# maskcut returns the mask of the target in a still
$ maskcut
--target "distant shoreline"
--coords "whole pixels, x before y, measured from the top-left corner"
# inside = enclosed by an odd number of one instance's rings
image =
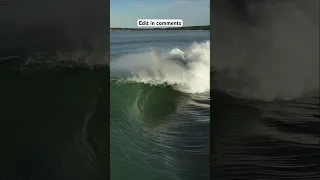
[[[182,27],[166,28],[110,28],[110,31],[138,31],[149,30],[147,31],[154,30],[210,30],[210,25],[206,25],[208,26],[188,26]]]

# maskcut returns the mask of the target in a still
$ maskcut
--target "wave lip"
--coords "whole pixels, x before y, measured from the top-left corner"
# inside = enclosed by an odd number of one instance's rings
[[[167,52],[163,53],[161,59],[155,59],[153,55],[152,51],[141,53],[128,54],[120,57],[111,63],[111,77],[120,78],[119,81],[123,83],[141,83],[153,85],[168,85],[179,91],[186,93],[203,93],[210,90],[210,41],[206,41],[201,43],[195,42],[185,49],[174,48]],[[182,62],[187,65],[184,66],[176,61]]]

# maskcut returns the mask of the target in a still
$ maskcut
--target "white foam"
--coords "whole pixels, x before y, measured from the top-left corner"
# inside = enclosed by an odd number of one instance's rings
[[[164,58],[168,60],[155,60],[152,56],[151,51],[143,53],[129,54],[116,59],[111,64],[111,76],[125,77],[125,79],[121,82],[128,81],[153,85],[163,85],[161,84],[169,85],[178,90],[187,93],[203,93],[210,90],[210,42],[207,41],[202,43],[193,43],[189,48],[185,49],[175,48],[164,54]],[[188,68],[169,60],[173,58],[178,58],[182,61],[184,61],[188,64]]]

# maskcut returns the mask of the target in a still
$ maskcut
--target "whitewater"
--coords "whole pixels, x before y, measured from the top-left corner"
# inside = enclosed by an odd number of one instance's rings
[[[167,60],[155,60],[152,54],[152,47],[148,52],[133,53],[121,56],[111,63],[112,68],[111,73],[113,77],[118,76],[119,80],[119,83],[128,83],[132,82],[137,83],[142,83],[152,85],[166,85],[171,86],[175,89],[185,93],[204,93],[210,90],[210,41],[205,41],[203,42],[195,42],[191,44],[186,49],[174,48],[162,53]],[[177,58],[184,62],[188,65],[188,69],[172,61],[173,58]]]

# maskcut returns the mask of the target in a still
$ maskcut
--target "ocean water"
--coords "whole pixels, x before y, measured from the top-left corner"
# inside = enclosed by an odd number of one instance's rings
[[[110,71],[110,102],[111,106],[110,113],[110,167],[111,179],[116,180],[137,179],[160,180],[164,179],[168,180],[191,179],[204,180],[210,177],[210,94],[210,45],[209,41],[210,35],[209,31],[132,31],[120,32],[112,31],[110,35],[110,52],[111,56]],[[177,58],[188,63],[189,69],[169,59]],[[152,55],[155,50],[163,57],[158,59]]]
[[[212,29],[211,40],[212,55],[211,63],[217,70],[216,76],[212,78],[211,89],[211,143],[212,147],[211,176],[215,179],[231,180],[238,179],[268,180],[283,179],[315,180],[320,179],[319,169],[320,165],[320,134],[319,71],[319,0],[301,1],[297,0],[283,1],[272,0],[250,1],[237,1],[241,6],[232,1],[217,0],[212,3],[212,20],[211,25]]]
[[[20,65],[11,65],[4,62],[0,62],[1,67],[5,67],[0,69],[1,81],[0,96],[1,100],[0,105],[1,119],[2,123],[0,129],[1,140],[0,157],[1,161],[0,166],[0,179],[8,179],[12,180],[25,179],[37,179],[70,180],[75,179],[86,180],[91,179],[96,180],[101,178],[104,179],[108,176],[106,170],[108,163],[108,159],[107,155],[109,150],[108,135],[108,126],[109,92],[107,83],[108,73],[108,69],[104,67],[96,67],[82,66],[77,63],[62,64],[53,62],[49,65],[46,57],[46,63],[35,62],[28,65],[38,68],[36,69],[30,68],[22,71]],[[21,61],[25,57],[16,57]],[[10,59],[10,61],[14,61],[18,59]]]
[[[48,1],[41,3],[25,0],[27,1],[5,2],[0,4],[0,108],[0,180],[96,180],[107,179],[109,158],[108,124],[109,114],[109,69],[107,65],[109,29],[108,14],[103,7],[108,5],[95,2],[86,3],[82,1],[63,3],[59,1]],[[77,3],[76,8],[73,3]]]

